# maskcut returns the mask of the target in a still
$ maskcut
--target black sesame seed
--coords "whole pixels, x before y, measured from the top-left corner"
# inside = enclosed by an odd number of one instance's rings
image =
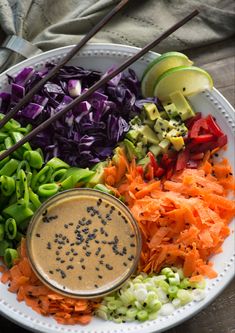
[[[98,288],[98,285],[96,284],[93,285],[95,286],[93,287]]]
[[[59,261],[62,263],[63,263],[66,261],[64,260]]]
[[[80,261],[81,263],[84,262],[84,258],[81,258]]]
[[[48,271],[50,272],[48,273],[53,274],[53,271],[51,270]]]
[[[68,260],[71,262],[75,259],[73,257]]]
[[[185,89],[187,88],[183,87],[183,91],[187,90]]]
[[[47,215],[47,210],[46,210],[42,213],[42,217],[43,216]]]
[[[136,244],[132,243],[131,242],[130,247],[135,247],[135,245]]]
[[[65,268],[68,270],[74,269],[74,266],[73,265],[69,265]]]
[[[101,260],[98,262],[102,265],[105,263],[103,262],[105,261]]]
[[[71,226],[73,226],[73,223],[71,222],[68,224]]]
[[[98,275],[98,278],[101,279],[104,277],[102,275]]]
[[[102,258],[106,257],[105,256],[105,254],[103,254],[99,257]]]
[[[78,279],[81,280],[82,280],[82,276],[78,276]]]
[[[67,250],[66,255],[69,255],[70,253],[70,251],[68,251]]]
[[[73,252],[73,255],[76,256],[78,255],[78,252]]]
[[[36,233],[36,237],[40,238],[40,234],[38,233]]]
[[[99,244],[101,242],[99,240],[95,240],[95,243]]]
[[[94,268],[97,270],[95,271],[99,271],[99,267]]]
[[[107,264],[105,265],[108,270],[113,270],[113,266],[109,265],[111,264]]]
[[[127,266],[127,263],[125,262],[122,263],[124,264],[122,265]]]
[[[82,265],[81,267],[84,271],[86,269],[85,265]]]
[[[56,253],[56,255],[59,255],[60,253],[61,252],[57,250]]]
[[[68,227],[68,224],[64,224],[64,228],[68,229],[69,225]]]

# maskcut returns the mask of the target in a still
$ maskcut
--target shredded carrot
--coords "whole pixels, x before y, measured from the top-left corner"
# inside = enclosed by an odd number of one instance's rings
[[[227,194],[235,189],[235,181],[228,160],[224,159],[219,162],[212,163],[210,151],[204,155],[204,159],[199,169],[186,169],[181,172],[173,174],[170,180],[153,180],[146,182],[137,170],[135,160],[130,163],[124,176],[111,185],[118,195],[123,197],[138,223],[142,234],[143,243],[139,270],[146,272],[159,272],[163,267],[171,265],[182,266],[185,275],[194,278],[196,282],[201,275],[213,278],[217,275],[209,261],[211,256],[221,251],[223,242],[230,232],[228,225],[235,214],[235,202],[227,198]],[[116,169],[116,165],[110,164],[108,168]]]
[[[87,300],[80,300],[67,297],[56,293],[45,286],[42,283],[36,276],[32,270],[26,255],[26,248],[25,241],[24,238],[21,242],[19,253],[20,258],[15,263],[13,267],[9,270],[5,270],[2,275],[1,280],[2,283],[9,283],[8,291],[18,294],[17,295],[17,301],[23,301],[35,311],[40,314],[46,316],[52,315],[56,321],[61,324],[88,324],[91,320],[94,309],[98,306],[98,302]]]

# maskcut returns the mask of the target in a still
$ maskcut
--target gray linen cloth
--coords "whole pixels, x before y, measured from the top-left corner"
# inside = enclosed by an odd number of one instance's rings
[[[232,37],[235,32],[235,13],[234,8],[235,2],[230,0],[131,0],[124,9],[90,41],[95,42],[105,42],[118,43],[141,47],[151,40],[195,8],[200,9],[200,15],[195,18],[177,31],[154,49],[160,53],[169,50],[183,50],[209,44]],[[117,4],[120,0],[0,0],[0,45],[7,35],[17,35],[32,43],[44,51],[58,47],[77,43],[108,11]],[[0,48],[0,66],[4,64],[8,67],[22,60],[20,56]]]

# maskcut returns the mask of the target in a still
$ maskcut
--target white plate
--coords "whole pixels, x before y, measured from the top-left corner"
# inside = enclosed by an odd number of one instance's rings
[[[197,302],[192,302],[183,307],[178,309],[171,315],[142,323],[133,323],[117,324],[94,318],[90,324],[86,326],[68,326],[58,325],[54,319],[41,316],[22,303],[17,302],[16,295],[7,291],[7,286],[0,284],[0,309],[1,313],[13,321],[33,331],[50,333],[55,332],[86,333],[144,333],[161,332],[174,326],[194,315],[208,305],[227,285],[234,276],[235,246],[234,233],[235,219],[230,225],[231,230],[231,234],[225,241],[223,245],[223,253],[217,255],[212,258],[218,275],[217,279],[207,280],[206,297],[203,301]],[[228,150],[224,153],[234,167],[234,160],[235,142],[234,138],[235,124],[234,119],[235,113],[232,107],[215,88],[212,92],[205,92],[189,99],[195,110],[207,114],[214,114],[222,129],[228,136],[229,143]],[[119,64],[139,50],[136,48],[122,45],[112,44],[90,44],[83,49],[70,63],[82,66],[86,68],[104,71],[112,65]],[[47,61],[57,63],[72,47],[63,47],[35,56],[16,65],[6,72],[13,76],[21,69],[26,66],[32,66],[36,69],[42,69]],[[152,59],[156,57],[156,53],[151,52],[131,66],[140,77],[146,66]],[[6,91],[8,86],[7,77],[4,72],[0,77],[0,91]]]

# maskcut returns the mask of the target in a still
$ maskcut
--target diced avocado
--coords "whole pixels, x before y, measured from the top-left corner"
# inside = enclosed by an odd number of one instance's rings
[[[137,125],[141,126],[142,125],[142,121],[140,117],[139,116],[135,116],[135,117],[131,119],[130,124],[133,125]]]
[[[154,129],[156,133],[160,139],[160,140],[166,136],[166,133],[164,134],[165,133],[163,132],[167,132],[174,128],[174,126],[172,126],[170,122],[164,119],[162,119],[158,118],[154,126]]]
[[[173,103],[174,103],[182,120],[184,121],[194,116],[195,114],[188,102],[184,96],[180,91],[177,91],[170,94],[170,98],[172,102]]]
[[[169,139],[172,137],[177,137],[181,135],[178,129],[175,128],[171,130],[167,133],[166,138]]]
[[[165,111],[161,111],[160,113],[160,117],[163,119],[169,119],[168,115]]]
[[[173,119],[171,119],[170,118],[169,123],[172,128],[177,128],[180,124],[181,126],[181,122],[177,120]]]
[[[167,114],[170,119],[175,118],[180,115],[179,114],[179,113],[174,103],[169,103],[171,104],[164,105],[164,108]]]
[[[160,147],[162,152],[165,153],[167,152],[170,145],[170,141],[167,139],[162,140],[159,144],[159,148]]]
[[[177,136],[179,137],[170,137],[169,139],[173,146],[176,151],[180,151],[184,146],[184,140],[182,136]]]
[[[156,105],[153,103],[148,103],[144,104],[144,109],[149,119],[153,121],[160,117],[160,114],[158,110]]]
[[[126,138],[135,143],[137,141],[139,134],[140,133],[136,130],[132,129],[128,131],[126,135]]]
[[[135,146],[130,140],[126,139],[124,139],[124,142],[123,140],[126,149],[127,155],[129,160],[131,161],[132,159],[137,157],[137,159],[142,158],[143,155],[142,154],[141,149]]]
[[[143,158],[146,154],[147,152],[147,148],[144,143],[145,142],[139,141],[141,142],[138,142],[136,146],[137,158],[139,159]]]
[[[145,157],[139,160],[137,164],[140,165],[147,165],[150,161],[149,157],[147,156],[145,156]]]
[[[147,141],[148,142],[152,144],[158,144],[159,142],[159,140],[156,134],[148,125],[144,125],[141,130],[141,132],[143,136]]]
[[[100,183],[103,183],[104,179],[104,169],[107,165],[107,163],[105,160],[104,162],[100,162],[95,165],[92,170],[95,171],[95,174],[92,176],[87,185],[89,187],[94,187],[96,185]]]
[[[178,126],[177,129],[179,132],[179,136],[184,136],[188,133],[188,129],[187,128],[185,125],[186,124],[182,124]]]
[[[155,157],[157,157],[161,151],[161,147],[160,149],[159,145],[152,145],[148,148],[150,152],[152,152]]]

